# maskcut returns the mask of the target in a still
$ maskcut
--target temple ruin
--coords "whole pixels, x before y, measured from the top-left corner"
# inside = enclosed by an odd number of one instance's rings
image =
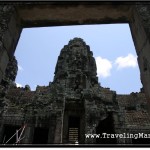
[[[123,144],[127,145],[142,144],[148,144],[150,143],[148,138],[140,138],[136,139],[132,138],[87,138],[86,134],[103,134],[101,133],[118,134],[127,133],[134,134],[143,133],[148,134],[150,130],[150,120],[148,112],[147,101],[143,89],[138,93],[132,93],[129,95],[117,95],[115,91],[113,91],[108,88],[103,88],[98,81],[96,65],[94,57],[89,45],[86,44],[82,38],[75,38],[70,40],[68,44],[63,47],[58,58],[57,64],[56,64],[53,82],[50,82],[48,86],[37,86],[36,91],[31,91],[29,86],[27,85],[23,88],[17,88],[14,81],[18,70],[17,61],[14,56],[7,66],[5,76],[2,80],[0,87],[0,140],[1,144],[14,144],[16,141],[15,136],[8,142],[9,138],[18,130],[24,126],[24,130],[22,134],[23,138],[18,144],[75,144],[77,141],[79,145],[86,144],[105,144],[106,146],[110,144],[116,145]]]
[[[66,144],[73,143],[78,140],[79,144],[87,144],[91,143],[98,144],[121,144],[126,145],[141,144],[145,144],[149,143],[149,138],[140,139],[123,138],[111,139],[85,138],[85,134],[100,133],[106,132],[111,133],[120,133],[124,132],[133,133],[141,132],[145,133],[149,133],[150,99],[150,52],[150,2],[10,2],[0,2],[0,142],[5,143],[8,138],[22,126],[24,130],[23,138],[20,142],[25,144],[46,144],[57,143]],[[16,88],[14,81],[17,73],[17,62],[14,57],[14,54],[22,29],[26,28],[52,26],[75,25],[110,24],[112,23],[128,23],[130,28],[136,50],[141,79],[143,86],[140,93],[132,93],[129,95],[117,95],[115,91],[111,91],[110,89],[101,87],[97,80],[96,73],[96,68],[95,61],[89,47],[80,39],[76,39],[69,42],[69,45],[65,46],[61,52],[56,67],[54,81],[46,87],[37,86],[36,91],[31,91],[29,86],[22,88]],[[12,139],[8,144],[15,143],[16,139]],[[71,54],[74,52],[76,53],[76,58]],[[71,55],[72,59],[66,58]],[[74,61],[74,65],[71,65],[72,61]],[[61,63],[65,66],[63,69]],[[80,52],[83,50],[85,53]]]

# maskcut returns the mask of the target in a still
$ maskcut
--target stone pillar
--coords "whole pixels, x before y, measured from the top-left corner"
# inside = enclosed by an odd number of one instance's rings
[[[143,85],[145,93],[147,97],[149,105],[149,111],[150,109],[150,84],[148,84],[150,81],[150,68],[144,69],[144,59],[147,60],[147,64],[150,64],[150,27],[150,6],[146,4],[145,6],[143,2],[137,2],[136,6],[135,4],[132,10],[132,13],[130,21],[130,26],[133,39],[137,54],[138,58],[139,70],[140,68],[141,81]]]
[[[141,76],[141,80],[144,87],[144,90],[148,100],[149,106],[149,113],[150,111],[150,77],[150,6],[146,4],[139,2],[141,3],[137,3],[136,8],[137,17],[136,21],[139,22],[136,26],[138,27],[136,32],[138,33],[139,40],[136,42],[138,42],[137,45],[138,53],[137,51],[139,65]]]
[[[18,42],[18,40],[20,36],[21,30],[19,18],[14,6],[12,5],[0,5],[0,83],[4,75],[5,71],[6,68],[10,58],[13,56],[16,46]]]
[[[49,127],[50,125],[49,129],[48,138],[48,142],[46,143],[50,144],[53,144],[54,143],[54,139],[55,129],[56,121],[55,120],[51,120],[50,123]]]
[[[62,115],[61,110],[57,116],[56,123],[55,133],[54,142],[55,143],[61,144],[62,142],[62,133],[63,135],[62,126]]]

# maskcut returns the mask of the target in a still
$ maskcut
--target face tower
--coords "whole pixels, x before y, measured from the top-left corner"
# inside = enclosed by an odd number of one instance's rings
[[[74,39],[69,41],[68,45],[63,46],[65,47],[61,50],[60,57],[59,55],[58,60],[55,71],[54,84],[55,82],[59,82],[63,85],[65,85],[65,88],[74,91],[75,93],[79,92],[78,93],[84,90],[89,88],[95,84],[98,84],[98,78],[95,76],[97,75],[96,70],[96,65],[94,57],[93,59],[93,54],[91,50],[90,52],[90,47],[80,38],[74,38]]]

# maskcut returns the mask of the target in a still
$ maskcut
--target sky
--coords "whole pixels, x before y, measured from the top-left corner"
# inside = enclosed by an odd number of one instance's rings
[[[140,74],[138,65],[136,52],[132,38],[129,26],[128,24],[102,24],[100,25],[87,25],[65,26],[50,27],[30,28],[24,28],[21,34],[15,53],[16,58],[18,62],[18,73],[16,78],[16,82],[17,86],[23,87],[26,85],[30,86],[31,90],[35,90],[37,85],[44,86],[48,86],[49,82],[53,81],[54,74],[56,62],[61,50],[64,46],[68,44],[69,40],[78,37],[82,38],[90,48],[96,61],[97,69],[97,75],[101,86],[109,88],[117,92],[117,94],[129,94],[132,92],[139,92],[142,85],[140,79]]]

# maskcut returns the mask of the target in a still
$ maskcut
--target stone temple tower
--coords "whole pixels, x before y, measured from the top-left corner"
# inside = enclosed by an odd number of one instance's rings
[[[96,84],[98,84],[98,78],[95,76],[97,75],[96,70],[96,65],[94,57],[93,59],[93,54],[88,45],[80,38],[74,38],[74,39],[69,41],[69,44],[64,46],[64,47],[61,51],[60,55],[58,58],[58,60],[55,71],[54,84],[58,82],[62,84],[68,92],[70,91],[75,94],[81,94],[87,90],[92,86]]]
[[[69,41],[69,44],[64,46],[64,47],[61,51],[60,55],[58,58],[58,60],[55,71],[54,84],[58,83],[64,86],[65,92],[65,97],[64,120],[64,124],[63,137],[64,143],[70,142],[74,142],[75,138],[73,140],[71,133],[77,134],[77,141],[80,136],[80,138],[83,143],[84,135],[84,128],[83,124],[85,124],[85,96],[88,97],[93,95],[92,91],[90,91],[92,86],[97,85],[98,85],[98,80],[96,76],[96,64],[91,51],[90,50],[89,46],[87,46],[85,42],[80,38],[73,38],[75,39]]]
[[[92,51],[90,51],[90,47],[80,38],[75,38],[69,41],[68,45],[65,45],[61,51],[57,62],[53,84],[58,84],[62,86],[64,90],[64,105],[63,110],[64,108],[63,131],[63,143],[74,142],[79,139],[80,143],[89,142],[95,142],[93,141],[88,141],[90,139],[86,139],[87,141],[85,141],[85,134],[83,133],[96,133],[96,126],[98,126],[99,121],[97,120],[102,120],[108,116],[108,109],[110,104],[110,110],[113,111],[113,97],[115,96],[115,92],[108,92],[109,98],[102,94],[102,89],[98,82],[96,64]],[[108,102],[106,109],[106,102]]]

